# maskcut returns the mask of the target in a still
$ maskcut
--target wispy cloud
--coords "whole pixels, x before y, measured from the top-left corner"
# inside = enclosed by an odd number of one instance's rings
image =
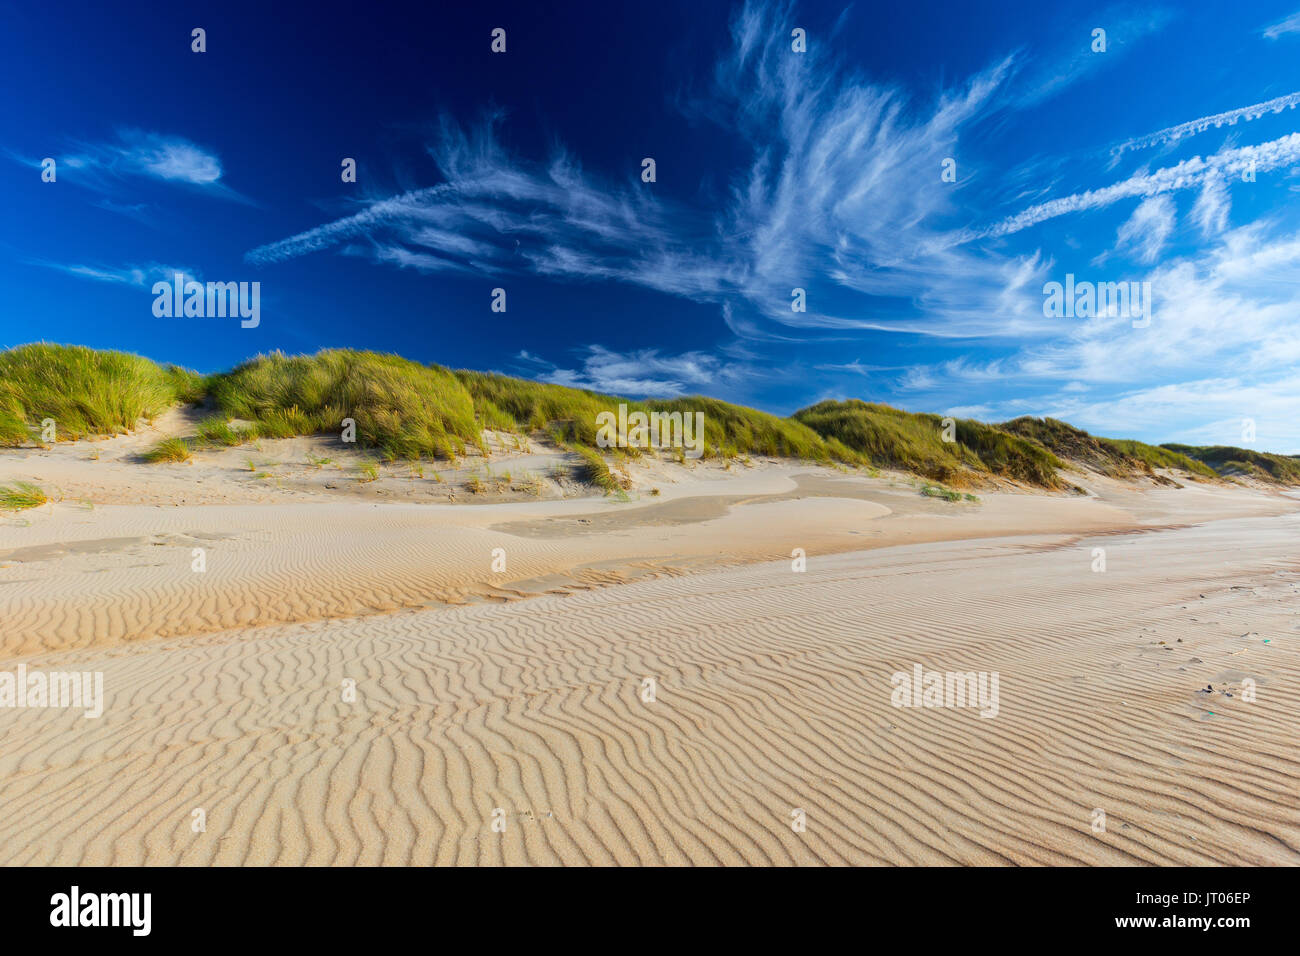
[[[1060,39],[1054,47],[1044,51],[1025,67],[1023,81],[1016,96],[1017,105],[1022,107],[1039,105],[1098,70],[1115,67],[1123,56],[1141,39],[1162,29],[1173,19],[1172,12],[1162,8],[1133,12],[1114,6],[1091,14],[1086,28],[1080,25]],[[1105,51],[1094,50],[1093,29],[1105,31]]]
[[[209,195],[246,203],[250,200],[221,182],[224,170],[216,154],[180,136],[127,128],[119,130],[115,141],[98,143],[74,143],[62,154],[51,157],[56,161],[59,181],[77,184],[105,193],[112,192],[124,182],[133,179],[144,179],[196,188]],[[41,168],[42,158],[21,155],[10,149],[10,157],[34,168]]]
[[[1227,148],[1205,158],[1198,156],[1152,172],[1141,172],[1105,187],[1074,194],[1034,205],[989,227],[961,232],[954,240],[960,242],[1010,235],[1060,216],[1087,210],[1101,209],[1125,199],[1150,196],[1204,186],[1210,180],[1233,181],[1249,170],[1257,173],[1272,171],[1300,161],[1300,133],[1293,133],[1259,145]]]
[[[126,171],[167,181],[174,181],[200,185],[209,185],[217,182],[222,176],[222,166],[215,155],[180,137],[130,130],[121,132],[121,145],[100,148],[100,155],[111,155],[110,166],[115,161]]]
[[[1139,261],[1149,264],[1157,260],[1175,226],[1176,213],[1173,201],[1169,196],[1161,194],[1144,200],[1118,230],[1117,239],[1119,246],[1131,250]]]
[[[247,261],[263,266],[332,248],[390,265],[433,273],[528,274],[563,281],[615,281],[720,306],[732,332],[747,338],[770,339],[774,323],[807,334],[886,330],[942,335],[967,334],[944,320],[948,308],[974,322],[987,322],[987,305],[1003,294],[1002,279],[1022,274],[1026,264],[941,247],[936,221],[952,214],[960,186],[940,182],[942,162],[956,153],[960,128],[984,115],[1013,69],[1009,58],[923,103],[847,69],[816,44],[802,56],[789,50],[789,8],[752,3],[742,8],[731,25],[731,45],[704,90],[685,99],[693,114],[722,123],[750,153],[711,213],[628,177],[623,183],[593,176],[563,151],[542,163],[506,151],[495,136],[495,117],[470,131],[445,118],[430,151],[445,181],[437,185],[364,200],[357,212],[247,252]],[[807,311],[791,310],[791,291],[798,286],[810,291]]]
[[[1266,28],[1263,32],[1263,36],[1269,39],[1276,39],[1281,36],[1292,33],[1300,33],[1300,11]]]
[[[54,270],[79,278],[104,283],[142,287],[150,286],[157,281],[171,281],[178,272],[188,279],[198,279],[197,271],[187,267],[162,265],[155,262],[143,265],[110,266],[60,263],[42,259],[27,259],[28,264]]]
[[[1225,180],[1211,178],[1205,181],[1192,212],[1192,217],[1206,238],[1219,234],[1227,228],[1230,208],[1230,200]]]
[[[719,232],[736,238],[729,250],[751,310],[765,319],[798,329],[924,331],[929,323],[916,321],[915,296],[933,293],[939,298],[959,280],[993,271],[959,250],[930,248],[936,222],[951,214],[961,184],[944,185],[939,176],[945,160],[958,154],[960,129],[983,115],[1013,70],[1012,60],[1003,59],[927,103],[917,103],[899,89],[870,81],[814,48],[805,56],[789,55],[787,10],[748,5],[732,24],[732,52],[718,67],[702,112],[732,124],[752,149],[752,161],[733,186],[731,207],[720,217]],[[810,288],[808,312],[791,313],[791,288]]]
[[[536,378],[546,382],[618,395],[633,396],[671,397],[734,383],[749,372],[740,365],[724,363],[714,355],[698,351],[665,356],[656,349],[637,350],[623,354],[598,345],[586,346],[581,368],[562,368],[523,351],[517,358],[528,363]]]
[[[865,365],[859,359],[855,359],[851,362],[845,363],[825,363],[814,365],[815,369],[821,371],[849,372],[856,375],[867,376],[877,372],[888,371],[896,371],[896,367]]]
[[[525,273],[569,279],[619,281],[689,297],[707,297],[720,291],[725,277],[717,259],[700,251],[709,244],[708,223],[690,210],[656,198],[651,190],[601,181],[587,175],[571,157],[560,153],[546,163],[533,163],[508,153],[495,136],[496,117],[469,133],[446,118],[430,151],[446,181],[439,185],[366,201],[359,212],[250,251],[245,258],[252,263],[265,266],[340,245],[347,254],[368,256],[377,262],[429,272],[474,274]]]

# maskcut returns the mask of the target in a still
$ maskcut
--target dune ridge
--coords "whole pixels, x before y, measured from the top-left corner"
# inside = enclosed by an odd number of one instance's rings
[[[533,440],[547,440],[581,459],[578,476],[610,493],[625,484],[609,472],[602,453],[612,452],[616,460],[687,456],[686,448],[649,448],[625,435],[610,448],[611,435],[600,435],[601,414],[660,413],[698,416],[704,430],[688,455],[733,461],[757,455],[858,467],[887,468],[961,486],[993,487],[1006,482],[1059,491],[1075,487],[1070,474],[1095,470],[1117,477],[1178,482],[1157,467],[1193,481],[1246,480],[1288,486],[1300,485],[1300,458],[1231,447],[1200,447],[1099,438],[1057,420],[1025,417],[998,424],[905,411],[859,400],[824,401],[784,417],[699,395],[668,400],[636,400],[508,376],[422,364],[397,355],[350,349],[324,349],[310,356],[273,353],[256,356],[227,371],[205,376],[128,353],[35,342],[0,350],[0,447],[21,447],[129,432],[184,404],[203,413],[184,434],[169,434],[140,457],[153,464],[186,462],[196,450],[246,445],[256,441],[339,434],[349,421],[358,448],[370,449],[387,461],[455,460],[474,454],[490,457],[493,433],[508,437],[517,450]]]

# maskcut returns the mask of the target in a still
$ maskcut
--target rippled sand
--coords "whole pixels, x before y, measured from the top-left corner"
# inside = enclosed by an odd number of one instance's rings
[[[185,505],[64,503],[0,525],[0,669],[103,671],[107,704],[98,720],[70,710],[0,709],[0,864],[809,864],[1019,863],[1290,864],[1300,862],[1300,504],[1284,497],[1236,489],[1141,490],[1102,482],[1094,499],[990,494],[977,505],[929,501],[896,482],[845,477],[786,466],[667,489],[663,497],[615,504],[593,499],[479,506],[317,500]],[[968,708],[894,708],[891,675],[924,669],[999,673],[997,717]],[[193,548],[204,548],[207,571],[191,571]],[[807,552],[806,572],[792,570],[792,549]],[[1095,547],[1106,548],[1106,572],[1093,572]],[[492,571],[494,549],[503,548],[507,570]]]

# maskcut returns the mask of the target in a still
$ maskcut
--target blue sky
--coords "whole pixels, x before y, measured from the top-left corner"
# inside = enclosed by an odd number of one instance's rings
[[[656,3],[338,4],[122,4],[0,5],[0,72],[8,94],[0,119],[0,166],[7,204],[0,230],[1,345],[44,340],[126,349],[210,372],[266,350],[351,346],[631,395],[709,394],[784,414],[825,398],[854,397],[996,421],[1023,414],[1052,415],[1105,435],[1300,451],[1300,0],[1179,4],[907,3]],[[201,281],[260,281],[262,321],[154,317],[152,283],[179,271]],[[1127,316],[1046,317],[1043,286],[1069,274],[1081,281],[1151,283],[1151,323],[1137,329]],[[358,182],[341,181],[342,158],[356,158]],[[191,52],[192,28],[206,29],[207,52]],[[490,51],[495,27],[506,29],[506,53]],[[41,182],[43,158],[56,160],[57,181]],[[489,308],[496,287],[507,290],[506,313]],[[807,311],[791,311],[793,288],[806,290]],[[656,160],[656,182],[641,181],[643,158]],[[792,50],[794,28],[806,31],[806,53]],[[1243,441],[1242,420],[1254,420],[1257,438]]]

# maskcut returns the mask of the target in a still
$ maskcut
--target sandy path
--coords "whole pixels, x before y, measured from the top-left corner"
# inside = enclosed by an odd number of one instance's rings
[[[1300,676],[1300,515],[1292,514],[1141,533],[984,539],[810,556],[807,573],[793,573],[788,559],[496,604],[391,611],[258,627],[230,626],[214,604],[211,630],[196,636],[141,640],[129,621],[100,646],[42,652],[28,667],[103,671],[109,706],[98,720],[68,710],[0,710],[0,863],[292,864],[567,863],[1300,863],[1300,752],[1295,735]],[[999,715],[987,720],[970,709],[895,709],[889,676],[918,663],[929,669],[1000,673]],[[309,587],[316,565],[287,576],[263,543],[247,551],[270,591],[287,600]],[[355,543],[353,575],[382,574],[384,555],[415,545],[383,535]],[[121,587],[119,605],[149,608],[157,599],[155,571]],[[816,527],[812,499],[742,508],[787,507]],[[1107,548],[1107,572],[1091,572],[1095,546]],[[1107,813],[1106,833],[1091,832],[1094,807]],[[1258,701],[1241,698],[1245,677],[1258,682]],[[794,809],[807,811],[806,833],[791,830]],[[655,703],[639,697],[645,677],[657,684]],[[563,545],[509,536],[516,548]],[[206,832],[191,831],[194,809],[206,811]],[[343,681],[356,680],[356,702],[343,702]],[[504,810],[505,832],[492,830],[493,809]],[[184,514],[173,532],[201,530]],[[463,526],[465,535],[501,534]]]

